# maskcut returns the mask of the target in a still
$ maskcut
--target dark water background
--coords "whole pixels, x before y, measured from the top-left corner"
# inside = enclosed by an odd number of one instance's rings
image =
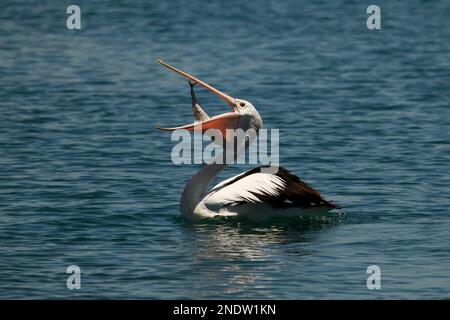
[[[204,4],[196,1],[75,1],[82,9],[82,31],[67,30],[65,25],[67,2],[56,1],[2,1],[0,18],[0,298],[450,298],[450,5],[448,1],[376,1],[382,12],[382,30],[372,32],[366,28],[366,7],[373,3],[357,1],[210,1]],[[263,226],[233,222],[190,223],[179,217],[178,201],[185,183],[199,166],[176,166],[170,162],[171,136],[153,129],[155,125],[180,125],[192,120],[187,82],[153,62],[159,57],[196,75],[234,96],[249,100],[257,107],[267,128],[280,128],[281,163],[345,208],[336,218]],[[82,290],[69,291],[66,287],[66,267],[74,263],[82,269]],[[381,267],[382,290],[368,290],[366,268],[373,263]],[[210,115],[229,110],[219,99],[202,91],[200,97]],[[247,168],[234,166],[219,176],[228,177]]]

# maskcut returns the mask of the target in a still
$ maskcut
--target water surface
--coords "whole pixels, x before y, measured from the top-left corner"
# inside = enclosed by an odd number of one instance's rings
[[[288,299],[363,298],[449,298],[450,284],[450,95],[450,7],[447,1],[376,2],[382,9],[382,30],[366,30],[366,5],[358,1],[274,1],[257,4],[252,2],[138,1],[76,1],[82,10],[82,31],[66,30],[66,4],[56,1],[5,1],[0,16],[0,298],[141,298],[284,298]],[[251,101],[258,109],[267,128],[280,128],[281,163],[345,208],[333,218],[264,225],[235,222],[190,223],[179,217],[178,201],[185,183],[200,166],[176,166],[170,162],[171,143],[169,134],[155,130],[155,125],[180,125],[192,120],[188,83],[154,62],[159,57],[192,73],[233,96]],[[82,269],[82,290],[69,291],[66,287],[66,266],[76,264]],[[213,95],[199,90],[200,100],[210,114],[220,114],[229,108]],[[366,268],[375,263],[382,270],[382,290],[368,290]],[[233,165],[221,174],[218,181],[248,168]]]

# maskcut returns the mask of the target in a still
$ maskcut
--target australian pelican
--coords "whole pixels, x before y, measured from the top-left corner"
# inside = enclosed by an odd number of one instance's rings
[[[333,202],[327,200],[316,190],[282,167],[277,168],[276,173],[266,172],[263,167],[258,167],[225,180],[208,191],[208,185],[227,164],[223,160],[222,163],[206,164],[189,180],[183,191],[180,203],[181,213],[190,218],[203,218],[219,216],[241,216],[257,221],[261,221],[275,217],[292,217],[321,215],[337,207]],[[194,123],[178,127],[168,128],[157,128],[166,131],[171,131],[179,129],[185,129],[189,131],[199,130],[216,129],[224,133],[224,139],[226,140],[225,129],[253,129],[257,131],[262,127],[262,120],[258,112],[250,102],[232,97],[189,74],[178,69],[158,59],[161,64],[188,79],[191,86],[192,107],[195,119]],[[193,86],[197,84],[201,85],[221,98],[230,106],[232,111],[210,118],[200,105],[195,95]],[[223,154],[218,156],[224,157],[225,148]],[[245,151],[245,147],[238,150]]]

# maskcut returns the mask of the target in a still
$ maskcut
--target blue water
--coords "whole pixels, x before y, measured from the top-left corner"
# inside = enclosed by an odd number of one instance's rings
[[[360,1],[274,1],[262,3],[238,1],[113,1],[75,1],[82,9],[82,31],[66,30],[66,2],[56,1],[2,1],[0,18],[0,298],[146,298],[244,298],[331,299],[450,298],[450,6],[448,1],[376,1],[382,12],[382,30],[366,29],[367,4]],[[178,202],[184,185],[200,166],[177,166],[170,162],[171,135],[154,129],[155,125],[179,125],[192,121],[188,83],[155,62],[159,57],[205,80],[231,95],[251,101],[259,110],[266,128],[280,128],[281,163],[344,208],[329,218],[283,222],[260,225],[237,221],[187,222],[179,216]],[[218,98],[199,89],[200,100],[211,115],[229,110]],[[66,267],[76,263],[81,269],[81,290],[66,289]],[[381,290],[366,289],[366,268],[374,263],[381,268]],[[222,173],[217,181],[248,168],[234,165]]]

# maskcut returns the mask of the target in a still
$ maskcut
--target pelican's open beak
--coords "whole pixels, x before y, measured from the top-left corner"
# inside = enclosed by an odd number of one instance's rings
[[[198,122],[182,126],[169,128],[165,128],[157,127],[158,129],[166,131],[171,131],[179,129],[185,129],[190,131],[199,130],[205,131],[209,129],[219,129],[225,137],[226,129],[236,129],[238,124],[239,114],[236,107],[236,99],[220,91],[215,88],[191,75],[176,68],[168,64],[161,60],[156,60],[164,66],[183,76],[192,82],[197,83],[202,86],[214,93],[224,100],[231,108],[232,112],[222,114],[218,116],[212,117],[206,121]]]

